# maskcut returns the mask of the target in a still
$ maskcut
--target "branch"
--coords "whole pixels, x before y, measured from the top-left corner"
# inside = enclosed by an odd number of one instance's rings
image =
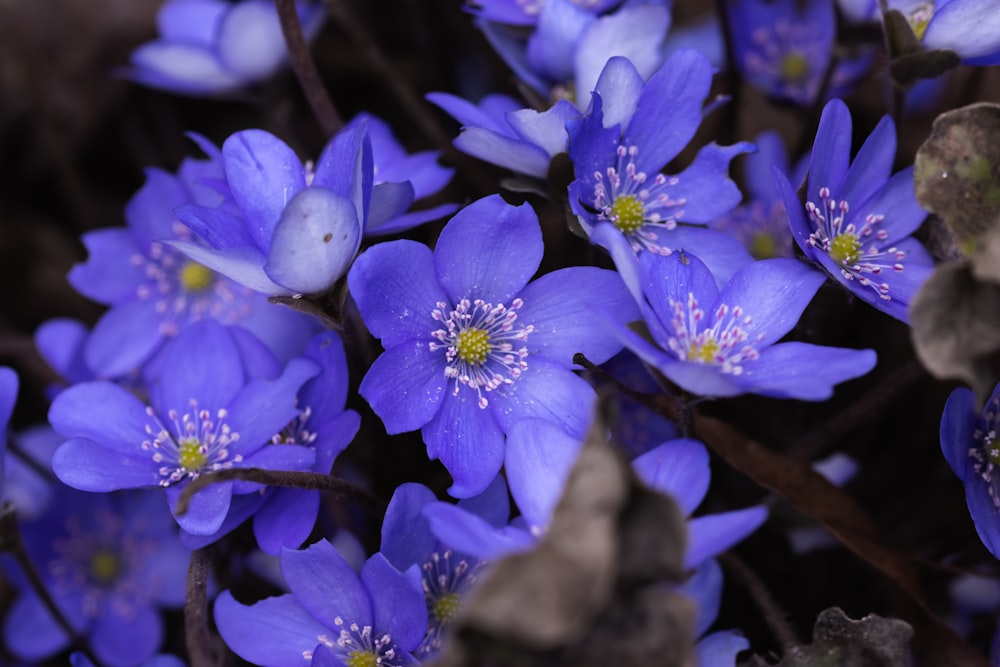
[[[212,650],[212,640],[208,622],[208,609],[207,586],[211,564],[211,555],[210,546],[192,551],[187,577],[185,607],[184,611],[185,639],[191,667],[213,667],[215,663]]]
[[[324,136],[328,139],[337,133],[344,124],[322,81],[305,39],[294,0],[275,0],[282,31],[288,49],[291,66],[310,105]]]

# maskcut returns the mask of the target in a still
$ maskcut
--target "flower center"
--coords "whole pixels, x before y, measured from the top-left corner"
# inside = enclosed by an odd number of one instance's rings
[[[443,328],[431,332],[430,351],[445,350],[445,377],[455,380],[453,395],[457,395],[464,384],[477,392],[479,408],[486,408],[489,400],[482,394],[513,383],[527,368],[528,349],[523,344],[535,328],[531,325],[516,327],[517,311],[524,306],[520,298],[513,300],[509,308],[501,304],[494,305],[481,300],[462,299],[455,308],[449,311],[446,303],[439,301],[431,314],[432,318],[442,324]]]
[[[89,573],[94,581],[102,585],[108,585],[114,582],[118,577],[122,570],[122,562],[115,553],[106,549],[94,552],[90,559]]]
[[[833,238],[830,244],[829,256],[840,264],[850,264],[855,262],[859,257],[861,253],[861,245],[860,241],[856,235],[852,233],[843,233]]]
[[[168,410],[168,418],[173,428],[168,430],[156,415],[151,407],[147,407],[146,413],[154,422],[146,425],[145,430],[150,439],[143,441],[141,449],[153,452],[153,461],[163,464],[158,471],[161,477],[160,486],[169,486],[187,477],[196,478],[201,472],[231,467],[243,460],[242,454],[230,457],[229,446],[238,441],[239,436],[225,421],[229,413],[224,409],[216,410],[214,422],[211,411],[200,409],[195,399],[190,399],[190,411],[180,415],[177,410]]]
[[[809,59],[803,54],[796,51],[790,51],[783,56],[780,62],[779,69],[781,78],[790,82],[802,82],[807,76],[809,72]]]
[[[657,173],[650,183],[646,173],[638,170],[635,160],[639,149],[635,146],[619,146],[616,150],[617,160],[614,167],[609,167],[603,172],[595,172],[594,201],[593,206],[597,209],[599,218],[611,222],[626,235],[635,250],[642,248],[664,255],[670,254],[670,249],[660,246],[655,228],[671,230],[677,227],[677,221],[684,213],[682,207],[686,202],[685,198],[672,199],[668,191],[679,183],[679,178]],[[648,225],[655,229],[645,229]]]
[[[757,360],[759,353],[752,344],[748,343],[749,334],[746,328],[752,321],[751,316],[745,314],[741,306],[731,307],[726,304],[720,304],[714,313],[714,321],[710,327],[705,321],[706,313],[699,305],[693,293],[689,293],[687,303],[669,300],[674,315],[670,321],[676,335],[668,339],[668,346],[681,360],[718,367],[724,373],[739,375],[743,373],[745,362]],[[758,340],[764,335],[760,333]]]
[[[389,634],[374,637],[372,626],[359,626],[356,622],[346,626],[343,618],[338,616],[334,618],[334,625],[340,630],[337,638],[332,638],[325,634],[317,635],[317,641],[330,649],[342,663],[349,667],[398,667],[395,661],[396,649]],[[314,651],[304,651],[302,655],[306,660],[312,660]]]
[[[928,26],[935,13],[934,2],[928,2],[919,4],[911,10],[907,16],[907,20],[914,32],[918,40],[922,40],[926,32]]]
[[[456,617],[460,610],[463,597],[478,580],[478,574],[485,565],[484,561],[478,560],[472,563],[464,558],[456,559],[453,550],[446,550],[442,553],[434,552],[428,561],[422,564],[422,582],[428,613],[428,626],[423,639],[417,650],[417,656],[423,660],[433,656],[441,647],[444,635],[450,624]]]
[[[997,468],[1000,467],[1000,444],[997,440],[997,419],[1000,412],[1000,399],[995,399],[987,405],[983,416],[973,434],[973,442],[967,453],[973,460],[973,469],[986,483],[988,493],[996,509],[1000,510],[1000,476],[996,475]]]
[[[840,266],[842,276],[847,280],[857,280],[860,285],[871,288],[882,300],[891,300],[890,284],[876,281],[886,269],[897,272],[904,271],[905,252],[895,247],[881,248],[882,243],[888,239],[888,233],[877,226],[884,220],[884,214],[867,214],[859,227],[857,217],[849,218],[850,206],[846,200],[838,201],[832,198],[830,188],[823,186],[818,189],[819,205],[811,201],[806,201],[806,212],[815,229],[808,239],[809,245],[826,253]]]
[[[213,272],[205,266],[192,261],[187,261],[182,267],[179,272],[179,278],[182,288],[191,292],[202,292],[208,289],[212,285],[213,279]]]
[[[490,338],[488,333],[484,330],[476,328],[470,328],[459,333],[456,338],[456,343],[457,353],[460,360],[466,362],[476,365],[482,365],[487,359],[490,348]]]

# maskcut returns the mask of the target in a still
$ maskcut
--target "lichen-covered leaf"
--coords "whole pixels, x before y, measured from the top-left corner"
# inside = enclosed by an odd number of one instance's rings
[[[968,262],[955,262],[938,267],[915,295],[910,308],[911,334],[917,354],[922,364],[937,378],[964,380],[974,389],[981,402],[985,401],[1000,377],[1000,283],[977,281]]]
[[[841,609],[834,607],[823,610],[819,615],[814,626],[812,643],[806,646],[791,647],[774,667],[837,667],[849,665],[853,667],[904,667],[908,664],[909,642],[913,635],[913,628],[903,620],[888,619],[872,614],[858,620],[849,619]],[[750,662],[751,667],[772,667],[769,663],[756,656]]]
[[[931,134],[918,150],[915,160],[914,180],[917,199],[923,207],[940,216],[956,234],[966,253],[973,254],[977,239],[988,230],[1000,224],[1000,144],[995,140],[1000,134],[1000,105],[989,103],[978,103],[941,114],[934,122]]]

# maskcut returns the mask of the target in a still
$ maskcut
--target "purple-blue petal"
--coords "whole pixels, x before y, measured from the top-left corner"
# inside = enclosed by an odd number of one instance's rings
[[[157,485],[161,478],[157,471],[159,465],[153,461],[151,454],[143,454],[137,445],[135,455],[129,455],[106,448],[91,440],[80,438],[74,438],[64,443],[54,454],[52,460],[52,470],[63,483],[80,490],[95,492],[103,492],[128,488],[139,488]]]
[[[743,197],[742,193],[729,176],[729,164],[735,156],[754,151],[754,145],[747,142],[742,142],[724,147],[711,143],[701,149],[692,164],[674,178],[679,182],[670,188],[670,197],[684,202],[678,206],[683,210],[677,216],[679,220],[692,223],[708,223],[727,212],[740,203]]]
[[[308,665],[308,660],[303,654],[314,650],[319,643],[319,635],[333,635],[332,629],[312,616],[290,595],[267,598],[249,606],[236,602],[229,591],[223,591],[214,603],[214,616],[216,625],[227,646],[240,657],[254,664],[267,666]],[[325,621],[332,624],[332,617]]]
[[[458,498],[474,496],[484,491],[499,472],[504,458],[504,435],[492,410],[488,408],[479,408],[477,391],[465,386],[460,386],[457,394],[448,393],[440,403],[440,411],[421,429],[429,458],[440,459],[454,480],[448,494]],[[491,402],[498,400],[491,395]]]
[[[283,549],[281,555],[281,571],[296,601],[317,620],[321,620],[331,626],[334,619],[341,616],[346,624],[356,623],[361,626],[372,625],[373,615],[371,600],[353,569],[327,540],[322,540],[302,550]]]
[[[447,380],[444,374],[443,352],[433,353],[428,349],[429,341],[414,340],[390,348],[377,358],[362,381],[359,391],[383,422],[388,433],[395,434],[423,427],[439,412],[447,387]]]
[[[515,423],[508,434],[505,466],[510,492],[529,527],[545,528],[560,497],[564,486],[581,447],[580,440],[567,434],[558,426],[544,419],[528,418]]]
[[[768,511],[763,505],[740,510],[703,516],[689,520],[689,543],[685,558],[685,568],[697,568],[702,562],[725,551],[742,540],[757,529],[767,519]]]
[[[422,564],[434,550],[437,541],[423,515],[423,507],[438,500],[432,491],[420,483],[405,483],[397,487],[388,506],[383,520],[381,532],[381,552],[394,567],[402,570],[414,564]]]
[[[186,514],[178,515],[176,511],[177,501],[187,484],[183,483],[168,487],[165,490],[172,513],[181,529],[193,535],[210,535],[219,531],[229,510],[232,498],[233,482],[217,482],[201,489],[191,497]]]
[[[819,188],[828,187],[836,197],[840,186],[847,174],[851,151],[852,125],[850,113],[846,105],[839,99],[833,99],[825,105],[822,113],[813,148],[809,170],[807,199],[817,201]],[[786,208],[791,203],[786,201]]]
[[[320,492],[315,490],[279,488],[272,490],[267,502],[254,514],[253,530],[258,546],[263,552],[273,555],[279,555],[282,547],[297,548],[307,539],[315,525],[320,505]]]
[[[592,414],[592,408],[596,395],[592,387],[584,380],[566,368],[539,356],[530,356],[528,360],[528,369],[512,384],[497,391],[491,400],[493,413],[504,431],[509,431],[518,420],[529,417],[538,417],[553,422],[569,434],[582,437],[588,427]]]
[[[940,441],[944,457],[960,480],[967,483],[972,482],[971,461],[969,450],[974,444],[973,434],[977,422],[976,399],[972,390],[962,387],[952,392],[946,402],[940,427]]]
[[[685,515],[691,514],[704,498],[710,481],[709,457],[705,446],[697,440],[687,439],[677,439],[665,443],[635,459],[632,463],[633,468],[640,478],[653,489],[672,496],[680,506]]]
[[[160,345],[164,338],[161,328],[165,316],[158,311],[155,299],[144,300],[136,298],[115,305],[98,320],[84,346],[84,360],[97,376],[111,378],[120,377],[140,367]]]
[[[153,422],[146,413],[145,406],[131,393],[116,384],[98,381],[75,385],[60,393],[53,402],[49,412],[49,420],[53,428],[62,435],[68,438],[82,437],[92,440],[111,450],[121,454],[141,454],[140,444],[146,437],[145,426]]]
[[[214,250],[195,243],[174,241],[168,243],[194,261],[235,281],[255,291],[272,296],[292,296],[294,291],[273,282],[263,270],[267,259],[263,252],[256,247],[245,246]]]
[[[141,248],[137,245],[131,232],[126,229],[111,228],[92,231],[82,235],[81,240],[89,252],[87,262],[74,265],[67,277],[71,285],[84,296],[104,304],[112,304],[134,295],[137,287],[148,280],[142,267],[129,260],[135,255],[143,255]]]
[[[869,372],[876,365],[876,353],[872,350],[861,350],[815,345],[797,342],[788,342],[774,345],[762,351],[756,361],[745,363],[743,374],[734,379],[754,393],[780,398],[817,401],[829,398],[833,392],[833,386],[847,380],[859,377]]]
[[[441,232],[434,253],[434,264],[438,281],[451,298],[452,303],[458,303],[462,299],[482,299],[489,303],[510,305],[510,301],[521,291],[537,270],[541,260],[543,249],[541,230],[537,217],[530,205],[510,206],[498,195],[492,195],[472,203],[457,213]]]
[[[175,410],[182,414],[191,410],[191,400],[197,401],[199,407],[214,412],[229,405],[231,401],[243,387],[245,380],[240,352],[228,330],[213,320],[202,320],[190,326],[177,336],[164,351],[163,369],[153,402],[161,419],[165,419],[170,410]]]
[[[164,634],[164,625],[159,612],[151,606],[138,604],[122,613],[112,604],[106,604],[98,618],[89,636],[89,643],[100,662],[109,667],[131,667],[151,657],[161,645]]]
[[[860,205],[884,186],[890,175],[896,151],[896,128],[890,116],[884,116],[859,150],[848,171],[843,185],[832,194],[838,199],[844,199],[854,206]],[[912,172],[909,179],[912,185]]]
[[[736,630],[725,630],[712,633],[704,637],[698,642],[696,649],[699,665],[706,667],[735,667],[737,655],[741,652],[750,648],[750,642]]]
[[[536,545],[537,539],[525,530],[510,526],[497,528],[478,516],[449,503],[438,502],[427,505],[423,514],[428,520],[432,530],[439,540],[457,551],[485,560],[495,560],[505,555],[530,550]]]
[[[375,553],[364,565],[361,572],[361,581],[371,597],[373,614],[373,628],[376,633],[388,633],[396,645],[407,651],[414,649],[420,642],[427,629],[428,617],[419,564],[414,564],[402,572],[393,567],[381,553]]]

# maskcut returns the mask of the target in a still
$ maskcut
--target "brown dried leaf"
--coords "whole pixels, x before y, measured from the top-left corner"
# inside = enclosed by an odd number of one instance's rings
[[[1000,378],[1000,283],[977,281],[970,263],[955,262],[939,266],[922,286],[913,299],[910,309],[912,339],[920,361],[934,376],[944,379],[960,379],[968,383],[975,391],[981,402],[985,401]]]
[[[672,499],[649,489],[638,480],[620,453],[607,442],[607,419],[600,415],[592,426],[546,534],[534,551],[502,559],[473,593],[457,619],[453,636],[433,665],[437,667],[509,666],[605,667],[609,664],[656,664],[668,667],[693,667],[694,604],[661,584],[682,579],[686,529],[682,514]]]

